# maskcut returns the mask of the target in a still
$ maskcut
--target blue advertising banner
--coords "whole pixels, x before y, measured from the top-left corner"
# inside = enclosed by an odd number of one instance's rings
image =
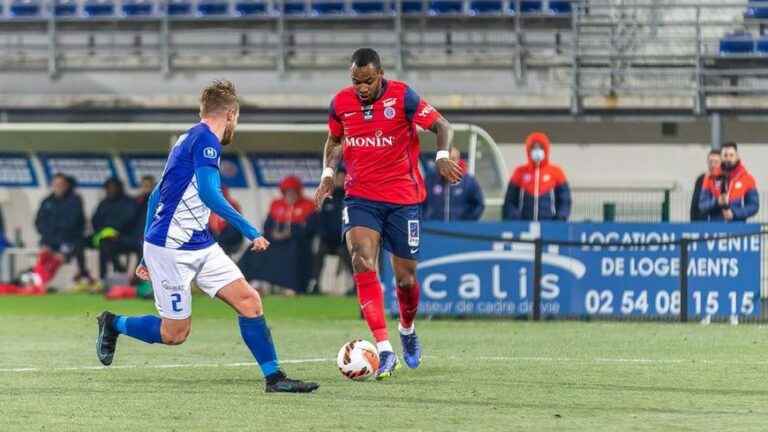
[[[297,176],[305,186],[317,186],[322,172],[322,159],[319,154],[309,153],[283,154],[258,154],[254,153],[249,155],[249,159],[251,160],[257,181],[259,186],[270,187],[277,187],[282,179],[288,176]]]
[[[515,239],[542,239],[589,243],[588,247],[544,245],[541,313],[550,316],[674,317],[679,315],[681,304],[679,289],[680,249],[677,244],[629,247],[600,246],[607,244],[675,242],[683,238],[704,239],[734,234],[760,232],[760,226],[748,224],[621,224],[512,223],[426,223],[422,230],[421,253],[417,274],[422,288],[420,313],[439,315],[526,315],[532,312],[534,245],[510,242]],[[730,239],[704,240],[692,243],[689,248],[689,261],[685,266],[689,279],[688,316],[725,316],[736,315],[758,317],[760,313],[761,236],[745,236]],[[471,240],[454,236],[430,234],[429,229],[494,237],[508,241]],[[387,288],[387,303],[391,312],[398,311],[390,269],[382,276]]]
[[[167,155],[159,154],[123,154],[121,157],[127,173],[130,186],[134,188],[138,187],[142,177],[149,175],[153,176],[157,181],[161,178],[165,165]],[[239,157],[233,154],[222,154],[220,161],[220,172],[223,185],[230,188],[247,188],[247,183],[243,169]]]
[[[75,154],[43,153],[38,155],[42,163],[47,181],[49,182],[54,175],[58,173],[73,177],[76,181],[78,187],[102,187],[104,182],[109,178],[116,176],[115,168],[111,156],[107,154]]]
[[[9,187],[35,187],[39,184],[29,156],[22,153],[0,153],[0,186]]]

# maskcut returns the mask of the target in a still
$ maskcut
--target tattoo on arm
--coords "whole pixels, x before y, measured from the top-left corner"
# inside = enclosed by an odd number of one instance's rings
[[[325,143],[324,154],[324,162],[323,167],[329,167],[335,169],[339,163],[341,159],[342,153],[341,141],[341,137],[336,137],[330,134],[329,135]]]

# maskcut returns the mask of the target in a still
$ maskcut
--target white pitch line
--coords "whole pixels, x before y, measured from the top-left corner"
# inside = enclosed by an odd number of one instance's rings
[[[40,368],[1,368],[0,373],[46,372],[71,371],[99,370],[122,369],[172,369],[195,368],[209,368],[232,367],[248,367],[257,366],[256,362],[240,362],[242,363],[194,364],[171,364],[149,365],[130,365],[98,366],[66,367]],[[297,359],[281,360],[280,363],[285,364],[297,364],[308,363],[329,362],[333,359],[313,358],[308,359]]]
[[[426,359],[468,361],[491,361],[514,362],[598,364],[645,364],[649,365],[680,364],[732,365],[753,366],[768,366],[768,361],[753,361],[693,359],[663,359],[641,358],[580,358],[524,356],[480,356],[471,358],[451,356],[447,357],[437,356],[425,356]],[[258,365],[254,362],[240,362],[236,363],[171,364],[147,365],[85,366],[77,367],[29,368],[0,368],[0,373],[54,372],[65,371],[78,371],[124,369],[181,369],[204,368],[222,368],[253,367]],[[279,360],[283,364],[328,363],[334,360],[329,358],[309,358],[307,359],[297,359]]]

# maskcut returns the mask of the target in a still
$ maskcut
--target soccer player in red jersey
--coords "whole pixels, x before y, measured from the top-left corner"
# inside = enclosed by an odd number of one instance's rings
[[[432,107],[403,82],[384,79],[379,54],[371,48],[360,48],[353,54],[351,69],[352,85],[337,93],[331,103],[328,124],[329,132],[324,151],[324,171],[314,198],[318,207],[332,193],[334,169],[343,158],[347,172],[345,188],[346,194],[342,216],[344,237],[351,256],[358,297],[364,317],[376,341],[380,357],[380,365],[375,378],[381,379],[391,376],[398,362],[388,336],[384,310],[383,292],[377,272],[378,255],[381,245],[393,254],[392,263],[396,278],[400,317],[399,327],[405,363],[412,368],[418,367],[421,360],[421,347],[415,332],[414,320],[418,307],[420,289],[416,276],[420,231],[420,205],[427,197],[419,165],[420,150],[418,128],[428,129],[437,135],[437,170],[447,180],[454,183],[462,178],[462,169],[448,157],[453,134],[451,125]]]

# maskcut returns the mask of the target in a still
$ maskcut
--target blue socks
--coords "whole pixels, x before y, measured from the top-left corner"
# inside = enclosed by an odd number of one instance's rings
[[[161,332],[161,320],[158,316],[149,315],[137,317],[129,317],[117,315],[113,322],[113,327],[117,332],[151,344],[154,343],[162,343]]]
[[[259,365],[265,377],[279,371],[279,365],[274,344],[272,340],[271,333],[266,323],[264,316],[260,316],[255,318],[247,318],[239,315],[239,324],[243,340],[252,353]]]
[[[239,324],[242,338],[258,363],[265,377],[270,375],[280,370],[275,347],[269,329],[263,316],[255,318],[247,318],[240,315]],[[161,321],[159,317],[151,315],[131,317],[117,315],[113,322],[113,327],[117,332],[148,343],[162,343],[161,332],[160,334]]]

